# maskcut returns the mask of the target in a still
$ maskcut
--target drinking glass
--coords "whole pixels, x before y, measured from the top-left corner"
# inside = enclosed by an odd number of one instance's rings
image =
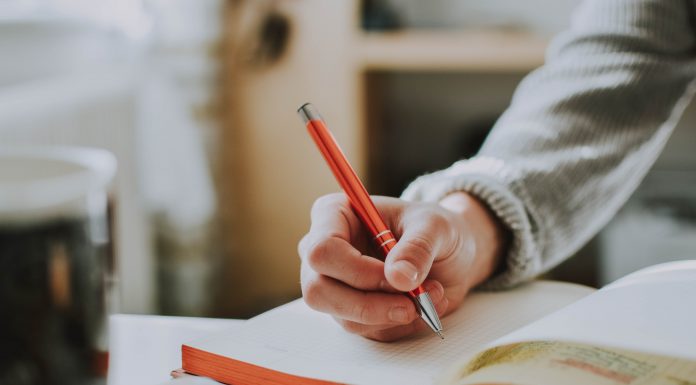
[[[65,147],[0,148],[0,384],[25,385],[51,384],[88,385],[105,383],[108,358],[106,336],[109,290],[113,270],[113,254],[110,247],[109,187],[116,170],[116,160],[109,152],[97,149]]]

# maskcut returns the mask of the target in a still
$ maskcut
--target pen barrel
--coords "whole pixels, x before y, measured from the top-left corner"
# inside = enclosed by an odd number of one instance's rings
[[[354,211],[371,235],[381,253],[381,260],[385,258],[398,241],[386,225],[373,202],[370,198],[369,194],[345,156],[337,142],[319,114],[311,104],[307,103],[298,110],[306,125],[307,130],[323,156],[337,181],[347,196]],[[407,293],[412,298],[416,298],[426,291],[420,286]]]
[[[381,251],[384,256],[386,256],[396,244],[396,239],[390,230],[385,230],[375,235],[373,239],[376,245]]]
[[[394,235],[389,230],[371,199],[366,189],[349,163],[335,139],[321,118],[311,110],[303,113],[308,131],[329,166],[337,181],[347,196],[354,211],[369,232],[375,238],[384,258],[396,242]]]

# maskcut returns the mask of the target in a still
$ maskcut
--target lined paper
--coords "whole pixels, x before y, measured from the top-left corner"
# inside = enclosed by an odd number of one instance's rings
[[[480,292],[471,294],[459,310],[443,319],[445,341],[426,331],[412,338],[392,343],[380,343],[347,333],[340,328],[330,316],[310,310],[300,299],[248,320],[243,327],[186,345],[246,362],[295,375],[343,383],[424,385],[435,382],[444,373],[446,368],[463,357],[474,354],[492,341],[590,294],[594,290],[581,286],[565,283],[538,281],[507,292]]]

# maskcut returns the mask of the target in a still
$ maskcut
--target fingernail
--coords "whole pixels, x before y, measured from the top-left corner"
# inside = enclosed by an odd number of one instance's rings
[[[414,265],[407,261],[397,261],[394,266],[394,270],[396,271],[408,279],[412,283],[416,283],[418,279],[419,273]]]
[[[409,315],[407,310],[403,307],[398,306],[396,307],[392,307],[389,311],[388,315],[390,320],[394,322],[405,323],[409,321]]]

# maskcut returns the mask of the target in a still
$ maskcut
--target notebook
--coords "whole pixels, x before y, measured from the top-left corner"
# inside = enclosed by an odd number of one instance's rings
[[[518,384],[657,384],[696,385],[696,261],[686,261],[652,267],[630,275],[596,292],[590,288],[566,283],[538,281],[505,292],[478,292],[471,294],[458,310],[443,319],[445,341],[427,332],[393,343],[380,343],[346,333],[329,316],[310,310],[300,299],[248,320],[242,327],[182,345],[182,366],[187,372],[208,377],[227,384],[429,384],[486,384],[495,383]]]

